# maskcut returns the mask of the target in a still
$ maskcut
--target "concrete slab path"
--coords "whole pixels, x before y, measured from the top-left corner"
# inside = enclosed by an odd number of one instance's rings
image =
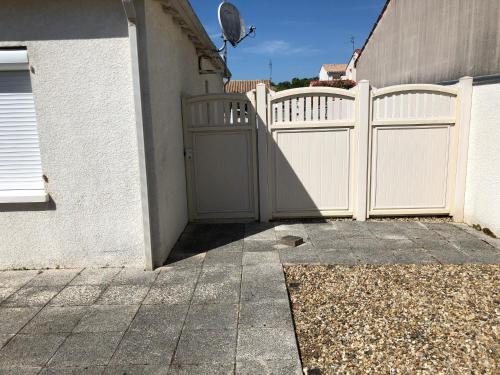
[[[288,374],[302,374],[282,264],[342,264],[453,263],[500,263],[500,252],[493,241],[484,241],[467,228],[445,223],[395,222],[366,222],[339,221],[320,223],[307,222],[263,224],[192,224],[187,227],[165,267],[153,272],[127,269],[90,269],[0,272],[0,374]],[[285,248],[277,243],[285,235],[299,235],[306,243],[296,248]]]

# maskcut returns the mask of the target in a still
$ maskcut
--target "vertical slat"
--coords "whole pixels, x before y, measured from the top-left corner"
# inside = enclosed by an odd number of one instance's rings
[[[343,105],[344,100],[341,98],[339,98],[339,120],[342,120],[344,117],[343,109],[344,103]]]
[[[223,102],[224,116],[224,125],[226,125],[226,126],[231,124],[231,120],[230,105],[229,101],[225,101]]]
[[[319,119],[319,97],[317,96],[313,96],[313,101],[312,105],[313,105],[312,117],[313,121],[318,121]]]
[[[298,104],[297,102],[298,109],[297,107],[297,115],[296,120],[299,121],[304,121],[305,119],[305,104],[304,97],[299,97],[297,100]]]
[[[327,119],[328,121],[332,121],[334,119],[333,114],[333,97],[329,96],[327,99],[327,107],[328,105],[327,114]]]
[[[284,103],[284,121],[286,122],[290,122],[290,99],[286,99]]]
[[[319,111],[320,121],[325,121],[326,119],[326,98],[323,96],[321,96],[320,99],[320,106]]]
[[[281,101],[277,103],[276,102],[277,110],[277,122],[282,123],[283,121],[283,102]]]
[[[298,102],[296,97],[295,97],[291,99],[291,122],[293,122],[297,121],[298,113]]]
[[[312,111],[311,107],[312,103],[312,98],[308,96],[306,96],[305,99],[305,121],[311,121],[312,116],[311,118]]]

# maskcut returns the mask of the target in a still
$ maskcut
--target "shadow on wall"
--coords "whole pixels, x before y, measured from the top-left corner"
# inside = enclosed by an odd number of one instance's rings
[[[128,37],[128,22],[121,1],[99,0],[79,0],[71,1],[49,0],[2,0],[0,12],[0,41],[10,42],[17,41],[63,40],[84,39],[115,38]]]

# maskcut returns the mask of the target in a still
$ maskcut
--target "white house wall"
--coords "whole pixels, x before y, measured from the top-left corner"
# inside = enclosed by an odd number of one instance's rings
[[[127,21],[120,1],[108,0],[64,1],[3,0],[0,9],[0,46],[26,46],[33,71],[31,75],[39,130],[43,173],[48,177],[47,190],[53,202],[48,205],[0,205],[0,268],[26,267],[31,268],[63,266],[100,266],[109,265],[144,266],[144,251],[139,180],[138,159]]]
[[[147,0],[138,5],[140,42],[146,53],[141,56],[143,79],[143,89],[150,95],[145,95],[145,131],[152,232],[153,262],[157,267],[163,263],[188,221],[188,212],[185,168],[183,152],[183,137],[181,96],[204,94],[207,80],[210,93],[223,92],[223,83],[221,75],[200,75],[198,71],[198,59],[195,48],[187,36],[173,20],[171,16],[162,10],[161,2],[154,0]]]
[[[500,83],[476,85],[473,89],[471,119],[469,141],[467,176],[464,220],[469,224],[478,224],[491,230],[500,237],[500,114],[498,107],[500,100]]]

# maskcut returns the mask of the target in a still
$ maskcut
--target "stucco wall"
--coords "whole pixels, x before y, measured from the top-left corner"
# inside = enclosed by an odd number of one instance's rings
[[[221,75],[199,75],[198,70],[198,59],[195,48],[186,35],[167,13],[162,10],[160,2],[152,0],[136,2],[138,16],[143,102],[145,114],[144,131],[145,135],[151,230],[151,238],[153,250],[153,262],[155,266],[162,265],[188,221],[186,182],[183,148],[183,135],[181,99],[182,95],[197,95],[205,93],[205,81],[209,81],[210,92],[223,92],[223,83]]]
[[[500,13],[500,1],[493,0],[392,0],[357,62],[357,80],[367,79],[376,87],[407,83],[432,83],[458,79],[463,76],[476,76],[500,73],[500,29],[499,25]]]
[[[144,267],[144,250],[139,181],[138,160],[127,22],[120,0],[80,0],[76,1],[38,0],[3,0],[0,9],[0,45],[26,45],[34,72],[31,76],[36,104],[43,172],[48,178],[47,189],[53,201],[50,205],[0,205],[0,268],[21,267],[88,266],[121,265]]]
[[[483,227],[487,227],[500,237],[500,113],[499,109],[500,97],[500,83],[481,85],[474,86],[473,90],[468,159],[465,207],[464,213],[466,223],[471,224],[479,224]]]

